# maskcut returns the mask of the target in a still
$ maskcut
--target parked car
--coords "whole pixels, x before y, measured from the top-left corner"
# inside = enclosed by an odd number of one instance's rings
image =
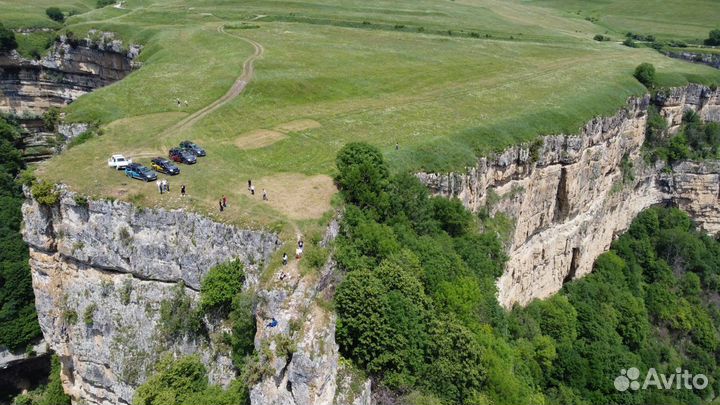
[[[157,180],[157,175],[149,168],[145,166],[141,165],[137,163],[130,163],[125,169],[125,174],[130,178],[142,180],[146,182]]]
[[[199,157],[203,157],[207,155],[206,154],[205,150],[198,145],[190,141],[186,140],[180,143],[180,148],[190,151],[190,152]]]
[[[116,169],[117,170],[121,170],[125,169],[128,165],[132,164],[132,160],[128,159],[127,159],[121,154],[114,154],[116,155],[112,155],[110,159],[108,159],[108,166]]]
[[[176,175],[180,173],[180,169],[169,160],[161,157],[158,157],[151,160],[151,168],[160,173],[171,175]]]
[[[188,164],[196,164],[197,160],[194,154],[189,151],[178,148],[172,148],[169,152],[169,158],[173,161]]]

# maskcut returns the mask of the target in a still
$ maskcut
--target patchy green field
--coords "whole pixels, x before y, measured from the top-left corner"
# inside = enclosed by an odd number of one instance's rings
[[[630,1],[618,0],[530,0],[526,3],[534,5],[551,7],[564,12],[568,18],[587,18],[593,20],[598,26],[606,28],[610,32],[622,35],[629,31],[646,35],[651,34],[663,39],[702,40],[707,37],[709,31],[718,28],[720,24],[720,4],[715,0],[670,1],[662,0]]]
[[[334,191],[331,181],[336,150],[349,141],[365,141],[379,146],[396,170],[456,170],[472,163],[478,155],[545,134],[576,132],[583,123],[597,114],[612,114],[629,96],[646,91],[631,75],[638,63],[653,62],[664,85],[681,85],[690,81],[707,83],[720,82],[720,70],[667,58],[648,48],[628,48],[614,42],[597,43],[591,37],[608,30],[619,40],[626,25],[612,23],[616,18],[637,16],[658,19],[657,32],[631,28],[642,33],[664,32],[670,12],[657,14],[642,13],[641,1],[586,7],[590,2],[575,1],[565,8],[552,1],[522,2],[483,0],[431,1],[374,1],[361,4],[347,0],[320,0],[312,2],[200,0],[128,1],[124,9],[108,7],[73,16],[64,29],[80,34],[90,29],[114,30],[127,40],[144,43],[143,67],[122,81],[76,100],[67,110],[69,121],[101,122],[105,133],[47,162],[39,171],[41,176],[95,196],[114,196],[148,206],[186,207],[219,216],[216,203],[224,193],[231,203],[222,216],[227,221],[258,226],[280,226],[319,220]],[[172,180],[173,194],[160,197],[153,185],[129,180],[104,166],[109,154],[121,152],[143,163],[189,137],[208,149],[208,156]],[[247,40],[255,41],[264,47],[263,57],[254,63],[255,75],[242,93],[200,118],[193,125],[178,127],[177,123],[223,96],[243,72],[243,62],[256,51]],[[706,33],[720,12],[706,7],[706,1],[694,0],[698,15],[683,13],[676,32]],[[180,183],[186,183],[190,197],[181,200],[176,194]],[[259,192],[253,197],[246,191],[247,179],[253,179]],[[585,19],[584,8],[599,16],[596,24]],[[271,201],[263,202],[258,194],[266,187]],[[188,100],[188,106],[177,107],[174,99]],[[21,18],[32,20],[32,12]]]

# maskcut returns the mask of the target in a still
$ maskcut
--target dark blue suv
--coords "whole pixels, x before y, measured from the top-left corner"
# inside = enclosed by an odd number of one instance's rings
[[[125,174],[130,178],[142,180],[146,182],[153,181],[157,179],[157,175],[149,168],[139,164],[135,163],[130,163],[125,169]]]

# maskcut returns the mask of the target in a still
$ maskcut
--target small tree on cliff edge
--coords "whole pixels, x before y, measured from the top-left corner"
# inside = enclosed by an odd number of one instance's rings
[[[651,89],[655,86],[656,82],[655,69],[653,65],[649,63],[642,63],[635,68],[634,77],[649,89]]]
[[[17,48],[17,41],[16,43],[15,35],[13,31],[9,29],[4,27],[4,25],[0,22],[0,53],[8,52],[12,50]]]

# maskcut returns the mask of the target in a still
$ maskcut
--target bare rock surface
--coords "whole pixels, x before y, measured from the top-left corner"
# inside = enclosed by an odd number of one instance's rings
[[[164,334],[160,311],[163,302],[172,302],[178,290],[196,304],[201,280],[213,265],[237,258],[244,261],[248,287],[257,283],[259,271],[277,246],[277,236],[266,232],[241,230],[231,226],[214,222],[196,214],[158,209],[138,209],[127,203],[84,199],[60,187],[60,203],[53,207],[41,206],[29,196],[22,208],[25,222],[23,234],[30,247],[30,260],[38,317],[44,338],[52,350],[61,357],[63,389],[77,402],[93,404],[130,404],[136,388],[148,377],[160,356],[168,353],[174,356],[197,354],[208,368],[211,382],[226,385],[236,376],[227,347],[217,346],[212,340],[202,336],[169,337]],[[221,327],[206,320],[208,329]]]

